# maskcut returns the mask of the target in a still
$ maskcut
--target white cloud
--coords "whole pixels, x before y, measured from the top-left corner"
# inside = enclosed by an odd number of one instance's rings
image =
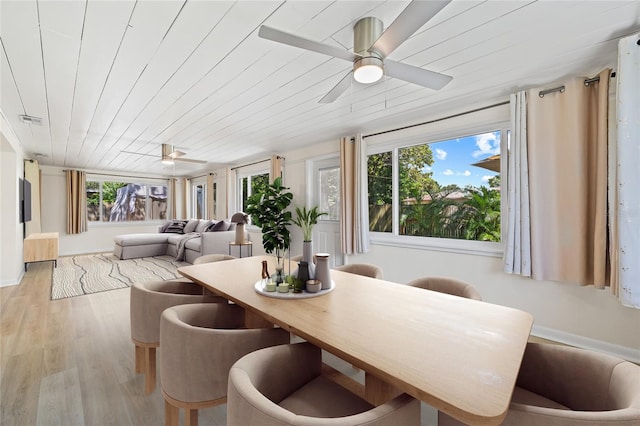
[[[448,169],[441,173],[448,176],[448,175],[452,175],[455,173],[452,170]]]
[[[494,133],[487,133],[476,136],[476,146],[479,148],[471,154],[475,158],[479,157],[484,156],[496,155],[500,153],[500,145]]]
[[[439,148],[436,148],[435,151],[435,155],[438,160],[445,160],[447,156],[447,152],[446,151]]]
[[[459,173],[459,175],[466,176],[470,176],[471,174],[471,172],[467,170],[463,171],[465,172]]]
[[[482,175],[481,181],[484,182],[488,182],[490,178],[494,177],[493,176],[487,175],[483,176]]]

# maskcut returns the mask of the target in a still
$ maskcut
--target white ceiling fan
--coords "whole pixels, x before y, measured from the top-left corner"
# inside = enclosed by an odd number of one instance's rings
[[[172,145],[163,143],[162,148],[161,155],[147,154],[129,151],[120,151],[123,153],[138,155],[148,156],[153,157],[160,158],[163,165],[174,165],[174,162],[194,163],[199,164],[205,164],[209,161],[203,160],[198,160],[194,159],[184,158],[183,157],[186,153],[175,149]]]
[[[354,53],[334,46],[310,40],[263,25],[258,32],[259,37],[353,62],[353,69],[332,89],[321,99],[318,103],[330,103],[337,99],[351,84],[351,74],[357,82],[367,84],[377,82],[385,72],[389,76],[436,90],[440,89],[452,80],[450,76],[409,65],[385,59],[393,51],[448,4],[452,0],[431,1],[419,1],[413,0],[384,32],[382,21],[374,17],[366,17],[359,20],[354,26]]]

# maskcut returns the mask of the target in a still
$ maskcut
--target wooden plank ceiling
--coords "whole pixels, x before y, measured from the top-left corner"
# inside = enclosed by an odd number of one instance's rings
[[[62,1],[0,1],[1,70],[1,111],[28,155],[44,164],[85,169],[138,172],[154,175],[187,175],[229,164],[237,164],[359,132],[370,133],[436,117],[444,111],[504,100],[515,90],[549,84],[572,75],[589,76],[616,62],[617,39],[640,30],[640,1],[453,1],[391,54],[388,58],[454,76],[452,82],[439,92],[391,78],[367,87],[355,84],[333,104],[317,103],[350,69],[351,63],[258,38],[257,31],[262,24],[350,50],[353,46],[352,26],[360,17],[377,16],[388,26],[409,3],[405,1]],[[205,166],[181,163],[164,169],[159,160],[162,143],[169,143],[187,153],[186,157],[210,161]],[[42,126],[20,122],[20,114],[43,118]]]

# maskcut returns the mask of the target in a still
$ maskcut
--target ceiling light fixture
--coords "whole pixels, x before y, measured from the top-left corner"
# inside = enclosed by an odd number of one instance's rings
[[[42,125],[42,118],[35,117],[33,116],[23,115],[19,115],[19,117],[20,121],[26,124]]]
[[[161,163],[165,165],[174,165],[174,157],[171,155],[173,151],[173,147],[171,145],[167,144],[162,144],[162,150]]]
[[[174,159],[168,156],[162,156],[161,163],[165,165],[174,165]]]
[[[357,82],[365,84],[374,83],[381,79],[384,73],[383,68],[383,62],[380,58],[373,56],[368,56],[359,59],[354,62],[353,68],[354,78]]]

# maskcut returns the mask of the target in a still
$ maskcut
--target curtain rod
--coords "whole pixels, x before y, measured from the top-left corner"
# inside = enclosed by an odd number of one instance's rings
[[[208,176],[211,175],[217,176],[217,173],[207,173],[207,174],[191,177],[187,178],[190,179],[195,179]]]
[[[229,170],[235,170],[241,168],[246,167],[264,162],[266,162],[271,161],[271,157],[267,159],[261,160],[246,164],[234,167]],[[277,159],[280,159],[285,160],[285,157],[280,156],[276,156]]]
[[[539,97],[542,98],[547,94],[557,92],[563,93],[565,90],[565,86],[563,85],[557,87],[545,90],[539,92]],[[599,76],[594,78],[586,79],[584,81],[584,86],[588,86],[592,83],[601,81]],[[615,78],[617,73],[613,72],[612,72],[610,77]]]
[[[95,172],[85,172],[86,174],[91,175],[96,175],[105,176],[116,177],[133,178],[137,179],[158,180],[167,180],[170,178],[163,178],[145,177],[139,176],[123,175],[112,173],[111,174]],[[72,171],[74,170],[63,169],[62,171],[64,172],[68,171]]]
[[[509,101],[505,101],[494,104],[455,114],[428,121],[397,128],[379,132],[363,136],[363,139],[370,137],[403,130],[409,129],[415,127],[434,123],[465,115],[472,113],[477,112],[496,107],[509,104]]]

